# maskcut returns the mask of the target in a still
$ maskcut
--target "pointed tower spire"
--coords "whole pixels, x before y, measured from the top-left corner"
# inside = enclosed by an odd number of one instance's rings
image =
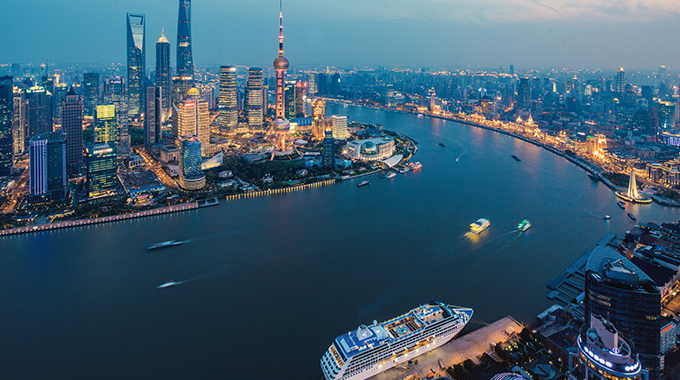
[[[627,196],[633,199],[639,199],[636,182],[635,171],[634,173],[634,168],[631,168],[631,171],[629,183],[627,194]]]
[[[280,28],[279,26],[280,31],[279,38],[278,37],[279,43],[279,57],[283,57],[283,41],[284,43],[283,31],[282,18],[283,20],[282,11],[282,0],[280,0]]]

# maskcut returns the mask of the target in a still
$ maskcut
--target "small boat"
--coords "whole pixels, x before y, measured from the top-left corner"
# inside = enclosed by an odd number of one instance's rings
[[[444,143],[440,142],[439,144],[441,147],[445,147],[446,145]]]
[[[513,155],[511,157],[518,162],[521,162],[521,158],[520,160],[517,156]]]
[[[146,247],[147,250],[151,250],[156,249],[169,247],[179,245],[184,243],[184,241],[172,240],[168,241],[167,241],[154,244]]]
[[[361,187],[372,184],[369,182],[371,181],[365,180],[363,181],[358,184],[357,183],[357,187]]]
[[[611,217],[609,215],[605,215],[604,218],[605,220],[609,220]]]
[[[414,163],[410,163],[409,166],[411,170],[417,170],[421,168],[422,168],[422,164],[420,162],[416,162]]]
[[[635,221],[636,220],[638,219],[633,215],[634,214],[628,213],[628,215],[631,219]]]
[[[389,172],[389,173],[384,176],[384,178],[389,179],[394,178],[396,175],[396,173],[392,171]]]
[[[399,169],[399,173],[407,173],[410,169],[406,166],[404,167]]]
[[[625,209],[625,203],[622,201],[618,201],[617,204],[621,209]]]
[[[162,289],[170,287],[176,285],[180,284],[180,282],[170,281],[171,282],[167,282],[161,285],[157,286],[157,289]]]
[[[588,176],[594,181],[599,181],[600,177],[599,179],[599,174],[597,174],[589,173]]]
[[[490,223],[487,219],[483,218],[480,218],[475,222],[471,224],[470,223],[471,231],[477,234],[481,233],[483,231],[487,228],[489,227]]]
[[[531,227],[531,223],[526,219],[519,223],[517,229],[522,232],[523,232],[530,228]]]

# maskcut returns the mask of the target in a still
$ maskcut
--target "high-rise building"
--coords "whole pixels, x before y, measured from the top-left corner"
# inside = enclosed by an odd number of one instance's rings
[[[218,124],[220,131],[224,133],[233,133],[238,126],[238,92],[236,78],[236,68],[233,66],[220,66],[220,81],[218,107],[219,107]]]
[[[80,97],[75,92],[72,87],[67,94],[64,101],[61,105],[62,129],[66,134],[66,153],[67,167],[72,168],[79,166],[83,161],[83,124],[84,104]]]
[[[10,175],[13,161],[13,121],[14,99],[14,91],[13,78],[10,76],[4,76],[0,78],[0,177]]]
[[[309,97],[314,96],[317,92],[317,77],[315,73],[310,73],[309,76]]]
[[[84,115],[94,117],[96,111],[96,107],[98,103],[99,93],[99,73],[83,73],[84,107]]]
[[[298,81],[295,86],[295,111],[294,118],[302,118],[306,117],[305,109],[306,105],[305,103],[307,91],[307,82]]]
[[[28,129],[27,138],[29,138],[52,131],[52,95],[42,87],[38,86],[34,86],[26,90],[26,96],[28,100]]]
[[[29,141],[29,192],[34,199],[40,198],[46,200],[54,200],[63,199],[67,193],[66,156],[66,134],[62,131],[55,131],[42,134],[32,137]]]
[[[145,54],[145,14],[141,13],[132,13],[128,12],[126,15],[127,23],[127,60],[128,74],[127,78],[128,110],[128,115],[132,117],[139,117],[143,111],[143,107],[144,91],[146,75]]]
[[[262,102],[263,98],[262,94],[263,90],[263,78],[262,69],[257,67],[249,68],[246,93],[246,113],[250,130],[255,131],[262,131],[263,127],[263,104]]]
[[[210,143],[209,129],[210,123],[210,119],[208,105],[207,101],[201,98],[199,90],[195,87],[188,91],[187,96],[174,110],[173,117],[173,134],[178,137],[185,136],[195,136],[197,140],[205,147]]]
[[[57,84],[53,86],[53,121],[54,125],[62,126],[61,105],[64,101],[69,90],[69,87],[65,84]]]
[[[294,81],[286,81],[285,84],[284,89],[285,119],[291,119],[295,118],[296,110],[295,88],[296,82]]]
[[[26,145],[26,134],[27,112],[27,102],[25,99],[24,92],[16,86],[13,89],[13,117],[12,122],[13,144],[13,153],[15,157],[24,154]]]
[[[180,146],[180,164],[179,185],[186,190],[197,190],[203,188],[205,185],[205,175],[201,169],[202,162],[201,147],[200,141],[194,136],[184,136],[179,138]]]
[[[620,337],[616,326],[601,316],[594,314],[586,317],[586,323],[582,327],[581,332],[577,340],[578,358],[583,367],[583,379],[604,380],[612,379],[625,380],[646,380],[646,371],[644,371],[636,353],[628,342]]]
[[[320,99],[314,99],[312,102],[313,120],[313,124],[312,131],[314,138],[318,140],[322,140],[325,136],[325,102]]]
[[[333,138],[341,140],[346,140],[349,136],[347,125],[347,116],[341,115],[332,115],[332,132]]]
[[[129,126],[127,89],[125,77],[118,77],[109,80],[107,92],[105,95],[104,103],[111,105],[114,105],[114,110],[116,117],[116,123],[118,127],[116,145],[116,151],[119,156],[126,155],[130,152],[130,141]]]
[[[160,143],[161,137],[161,105],[162,101],[161,96],[162,89],[159,87],[150,86],[146,88],[146,107],[144,125],[144,145],[148,148],[156,144]]]
[[[171,80],[172,78],[170,64],[170,44],[163,32],[156,44],[156,61],[155,82],[155,86],[161,89],[161,122],[165,122],[169,118],[170,114],[172,86]]]
[[[531,110],[531,86],[528,78],[521,78],[518,90],[518,108],[524,110]]]
[[[615,91],[622,95],[625,90],[626,81],[625,76],[625,72],[623,67],[619,67],[616,74],[616,86]]]
[[[592,315],[599,315],[614,324],[618,330],[625,335],[633,350],[637,352],[644,368],[649,371],[649,380],[659,380],[661,360],[660,344],[661,328],[661,293],[652,279],[626,258],[610,248],[602,246],[594,249],[590,256],[586,265],[585,296],[585,314],[587,319]]]
[[[331,131],[325,131],[325,137],[322,143],[322,167],[325,169],[333,169],[335,166],[335,140]]]
[[[178,26],[177,31],[177,74],[181,77],[193,77],[194,73],[194,67],[192,55],[191,36],[191,0],[179,0]]]
[[[93,198],[110,195],[116,191],[118,183],[117,180],[117,166],[115,146],[113,144],[106,143],[102,144],[89,144],[86,150],[87,154],[87,172],[86,176],[87,180],[88,197]]]
[[[115,105],[111,104],[112,105],[98,105],[96,111],[96,118],[94,128],[94,143],[99,144],[110,143],[115,144],[118,140],[118,129]]]
[[[11,67],[11,75],[15,78],[19,78],[23,76],[22,73],[21,67],[19,63],[13,63]]]
[[[273,160],[274,154],[278,152],[282,153],[287,151],[291,141],[289,137],[290,124],[286,116],[286,109],[284,93],[285,91],[285,73],[289,67],[289,62],[283,55],[284,51],[283,46],[284,41],[282,19],[282,9],[280,9],[280,31],[278,39],[279,45],[279,56],[274,60],[273,65],[276,72],[276,117],[273,123],[273,129],[277,136],[277,141],[272,156]],[[291,91],[294,89],[291,83]]]

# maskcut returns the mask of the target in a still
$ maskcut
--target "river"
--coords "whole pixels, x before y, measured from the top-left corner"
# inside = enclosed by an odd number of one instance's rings
[[[495,132],[447,121],[365,108],[328,105],[327,114],[345,114],[354,121],[383,124],[385,128],[407,134],[420,144],[415,160],[423,163],[423,169],[387,179],[368,177],[373,185],[357,188],[360,179],[298,192],[221,202],[220,206],[185,212],[98,225],[0,238],[0,378],[42,379],[83,378],[114,379],[260,378],[317,380],[322,376],[318,361],[335,337],[359,326],[391,318],[432,299],[475,309],[471,328],[507,315],[527,323],[553,303],[547,299],[547,283],[609,232],[621,234],[634,227],[626,212],[636,215],[639,221],[667,222],[680,220],[680,210],[653,204],[618,208],[613,191],[590,180],[582,169],[538,147]],[[145,246],[169,239],[190,240],[186,245],[146,252]],[[491,221],[491,227],[478,236],[469,234],[469,224],[482,216]],[[528,218],[534,226],[522,235],[515,231],[517,223]],[[155,288],[169,280],[183,283],[163,289]]]

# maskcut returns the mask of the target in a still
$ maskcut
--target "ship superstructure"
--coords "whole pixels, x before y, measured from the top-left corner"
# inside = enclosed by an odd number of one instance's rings
[[[469,321],[473,313],[472,309],[448,305],[433,301],[427,304],[422,305],[402,315],[381,323],[375,322],[369,326],[361,325],[357,329],[337,337],[321,359],[321,366],[326,380],[365,379],[434,349],[449,341],[459,333]]]

